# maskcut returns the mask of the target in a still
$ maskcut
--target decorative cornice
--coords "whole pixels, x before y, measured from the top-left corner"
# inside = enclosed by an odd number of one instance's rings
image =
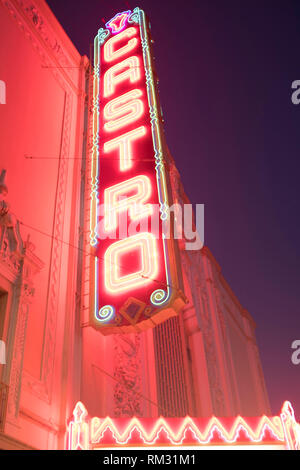
[[[42,67],[49,68],[49,73],[52,73],[58,80],[62,84],[66,85],[66,82],[78,94],[78,70],[81,65],[80,54],[77,59],[72,58],[60,41],[60,40],[43,13],[41,13],[42,8],[38,4],[37,0],[1,0],[3,5],[7,8],[10,14],[39,55],[42,63]]]
[[[42,418],[34,413],[30,410],[26,409],[22,406],[20,409],[20,414],[24,416],[28,420],[32,421],[36,424],[37,423],[49,431],[55,434],[58,434],[61,430],[59,426],[55,424],[51,418],[47,420]]]

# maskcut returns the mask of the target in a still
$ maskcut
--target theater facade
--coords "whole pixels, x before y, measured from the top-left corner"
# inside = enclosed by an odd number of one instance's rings
[[[300,446],[300,435],[291,404],[286,402],[278,416],[272,416],[255,336],[255,322],[242,306],[223,276],[220,267],[207,246],[192,247],[187,237],[165,236],[165,224],[178,225],[178,212],[170,212],[169,207],[183,208],[190,203],[182,185],[179,173],[165,141],[148,18],[140,8],[117,13],[96,33],[93,58],[80,55],[44,0],[0,0],[0,34],[5,46],[0,49],[1,80],[6,86],[5,104],[1,104],[0,179],[0,339],[5,345],[5,358],[0,361],[0,449],[89,449],[117,446],[222,446],[274,448],[296,448]],[[128,226],[139,225],[139,231],[122,233],[121,220]],[[157,221],[155,234],[149,227],[155,215]]]

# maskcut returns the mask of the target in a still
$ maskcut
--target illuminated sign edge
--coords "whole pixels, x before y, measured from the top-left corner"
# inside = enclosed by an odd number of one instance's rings
[[[165,169],[163,158],[163,150],[155,86],[153,78],[153,71],[146,22],[146,16],[143,10],[136,7],[127,18],[128,23],[139,25],[146,81],[147,97],[150,117],[156,176],[157,188],[160,206],[160,219],[165,220],[168,216],[169,205]],[[112,33],[107,29],[100,28],[94,42],[93,122],[93,140],[91,174],[90,233],[90,246],[95,250],[98,244],[97,235],[98,211],[99,198],[98,189],[100,181],[99,166],[99,149],[100,131],[99,127],[100,107],[99,99],[100,81],[100,49]],[[103,331],[107,328],[107,333],[122,331],[126,332],[132,330],[132,325],[121,326],[109,324],[104,325],[112,316],[115,310],[113,306],[107,305],[101,307],[102,318],[99,318],[98,265],[99,259],[94,254],[91,261],[91,271],[93,278],[91,304],[90,308],[94,324],[102,327]],[[166,282],[165,290],[161,288],[153,291],[150,297],[151,304],[157,308],[157,313],[166,307],[173,297],[174,291],[173,287],[180,293],[179,297],[181,298],[180,307],[184,304],[183,296],[178,287],[178,280],[176,276],[176,286],[171,285],[170,246],[174,240],[167,240],[162,236],[163,245]],[[140,325],[152,323],[154,327],[156,322],[146,318]],[[174,307],[174,312],[166,316],[166,318],[173,316],[179,308]]]

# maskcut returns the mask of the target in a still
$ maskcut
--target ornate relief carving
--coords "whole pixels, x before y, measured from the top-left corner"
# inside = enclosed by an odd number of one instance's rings
[[[16,305],[17,309],[16,322],[14,336],[15,339],[13,344],[12,359],[10,370],[11,370],[9,384],[8,415],[15,419],[17,418],[19,409],[19,404],[22,380],[23,366],[24,351],[26,336],[26,332],[29,309],[30,304],[34,295],[34,290],[32,280],[24,276],[24,267],[28,261],[24,249],[24,257],[22,274],[16,287],[15,293]]]
[[[136,334],[130,335],[114,335],[114,359],[115,363],[114,368],[114,376],[117,381],[114,390],[114,413],[116,417],[137,416],[141,416],[141,376],[140,335]]]
[[[7,256],[8,252],[13,253],[22,251],[23,245],[22,240],[20,234],[19,226],[19,222],[11,211],[9,202],[7,201],[8,189],[5,183],[6,170],[4,168],[0,175],[0,250],[3,256]]]
[[[35,26],[41,31],[43,26],[44,22],[37,9],[34,5],[31,4],[31,5],[24,8],[24,3],[23,1],[19,1],[19,3],[28,14],[31,18]]]
[[[19,402],[21,386],[23,363],[24,351],[25,339],[25,335],[27,323],[28,313],[28,304],[24,303],[20,303],[18,311],[17,323],[15,333],[15,339],[13,353],[13,357],[11,365],[11,371],[9,387],[8,408],[8,416],[11,415],[16,418],[18,414]]]
[[[49,296],[46,314],[45,345],[44,347],[42,365],[42,380],[45,384],[48,397],[46,398],[51,400],[52,382],[52,378],[54,366],[56,326],[59,290],[59,280],[61,268],[62,245],[61,241],[63,237],[64,217],[64,209],[66,197],[69,149],[70,145],[70,133],[72,109],[72,95],[66,95],[66,99],[64,121],[62,147],[59,163],[58,176],[58,189],[55,204],[55,219],[53,237],[53,242],[51,255]]]
[[[9,242],[8,240],[5,236],[2,242],[2,246],[0,252],[0,260],[1,264],[6,266],[12,273],[14,277],[18,276],[20,274],[21,270],[21,256],[11,252],[9,249]]]
[[[32,281],[27,279],[21,278],[16,290],[15,296],[18,296],[18,308],[15,331],[15,340],[13,346],[13,353],[11,365],[11,371],[9,384],[8,415],[15,419],[16,419],[18,415],[23,371],[23,363],[26,334],[27,323],[30,304],[34,295],[34,289],[32,285]],[[26,259],[25,257],[24,263],[26,263]]]
[[[22,376],[24,351],[27,321],[29,308],[34,292],[32,276],[42,268],[43,264],[34,254],[34,247],[28,238],[27,242],[23,242],[19,229],[19,222],[12,214],[8,203],[6,199],[8,191],[5,181],[6,170],[2,170],[0,178],[0,226],[1,230],[0,249],[1,270],[3,275],[7,277],[13,284],[13,290],[12,303],[9,315],[8,340],[8,349],[7,353],[8,361],[7,366],[4,371],[4,380],[9,386],[7,413],[7,418],[14,422],[17,418],[18,414]]]
[[[39,35],[44,41],[49,48],[54,53],[56,58],[61,66],[67,67],[71,67],[73,65],[67,56],[62,47],[54,36],[51,30],[35,3],[31,0],[17,0],[17,2],[22,9],[32,22],[37,30]]]

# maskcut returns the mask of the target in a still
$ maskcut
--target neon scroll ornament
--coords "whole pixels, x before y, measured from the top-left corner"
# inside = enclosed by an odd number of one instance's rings
[[[165,158],[166,148],[162,131],[162,122],[154,78],[148,26],[144,12],[139,7],[133,10],[119,13],[106,23],[106,29],[100,29],[95,39],[94,59],[93,112],[93,141],[91,186],[90,243],[92,248],[91,275],[91,295],[90,324],[105,334],[139,331],[151,327],[177,314],[186,301],[181,290],[182,283],[180,269],[177,262],[177,245],[172,237],[164,237],[163,225],[170,222],[168,209],[172,201]],[[155,216],[159,222],[153,230]]]

